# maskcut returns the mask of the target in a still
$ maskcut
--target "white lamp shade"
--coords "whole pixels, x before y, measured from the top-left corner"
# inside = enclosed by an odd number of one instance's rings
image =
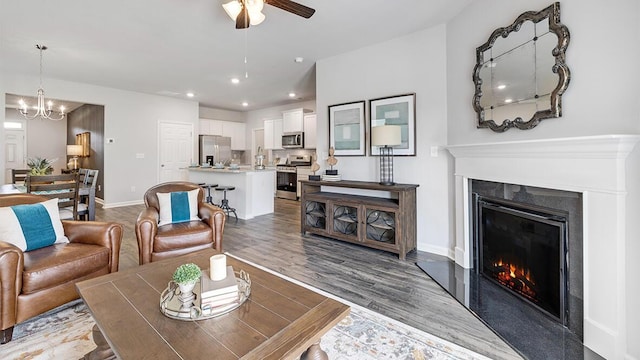
[[[67,149],[66,151],[68,156],[82,156],[83,152],[83,148],[82,145],[67,145]]]
[[[377,146],[383,146],[387,145],[390,146],[401,145],[401,127],[397,125],[384,125],[382,126],[378,126],[372,127],[371,131],[372,139],[372,145]]]

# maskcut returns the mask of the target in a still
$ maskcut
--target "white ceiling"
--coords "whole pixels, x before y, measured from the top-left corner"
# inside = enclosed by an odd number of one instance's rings
[[[44,54],[44,87],[46,91],[46,78],[54,78],[146,93],[186,98],[185,93],[192,90],[201,106],[241,111],[257,109],[315,98],[315,61],[444,23],[462,10],[471,0],[298,0],[302,4],[317,10],[309,20],[266,5],[264,11],[266,21],[247,30],[237,30],[220,5],[228,0],[57,0],[2,1],[0,5],[0,67],[3,71],[38,76],[39,56],[35,44],[40,43],[50,47]],[[231,85],[231,77],[241,78],[241,84]],[[304,57],[304,63],[294,63],[294,57]],[[245,52],[249,77],[245,80]],[[288,92],[297,93],[296,99],[289,99]],[[241,105],[246,100],[250,105],[244,109]],[[56,98],[55,94],[47,93],[48,97]],[[34,84],[34,95],[38,84]]]

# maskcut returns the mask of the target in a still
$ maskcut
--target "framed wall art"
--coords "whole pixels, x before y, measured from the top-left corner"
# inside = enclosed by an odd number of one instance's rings
[[[398,125],[401,129],[401,144],[393,146],[393,152],[394,156],[416,156],[416,133],[415,129],[416,125],[415,116],[415,93],[407,94],[375,99],[369,101],[370,109],[369,113],[370,121],[370,130],[377,126],[388,125]],[[380,152],[378,146],[370,145],[370,154],[374,156],[379,156]],[[369,143],[371,144],[371,138]]]
[[[333,147],[335,151],[335,156],[362,156],[366,155],[365,133],[365,101],[359,101],[348,103],[328,106],[329,114],[329,147]]]

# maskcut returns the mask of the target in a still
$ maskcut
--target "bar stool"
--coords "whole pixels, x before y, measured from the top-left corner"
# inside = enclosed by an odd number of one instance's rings
[[[198,183],[199,186],[207,190],[207,195],[205,199],[205,202],[210,204],[215,205],[213,202],[213,199],[211,195],[211,188],[215,188],[219,185],[217,184],[212,184],[202,183]]]
[[[237,224],[238,218],[236,213],[236,209],[234,208],[229,207],[228,201],[226,196],[227,192],[227,191],[231,191],[235,190],[235,186],[219,186],[214,189],[217,191],[223,191],[223,198],[221,203],[219,206],[227,215],[228,217],[230,213],[234,213],[235,218]]]

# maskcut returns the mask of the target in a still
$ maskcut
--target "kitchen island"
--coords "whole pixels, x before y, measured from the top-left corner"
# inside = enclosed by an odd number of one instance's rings
[[[227,167],[222,169],[211,167],[207,168],[199,167],[191,167],[187,169],[189,174],[189,181],[196,183],[216,184],[220,186],[234,186],[235,190],[231,191],[227,191],[227,198],[229,201],[229,206],[235,209],[239,219],[250,219],[256,216],[273,213],[274,207],[275,169],[256,170],[249,166],[242,166],[238,169],[231,169]],[[223,196],[223,191],[215,191],[212,187],[211,192],[214,203],[220,204]]]

